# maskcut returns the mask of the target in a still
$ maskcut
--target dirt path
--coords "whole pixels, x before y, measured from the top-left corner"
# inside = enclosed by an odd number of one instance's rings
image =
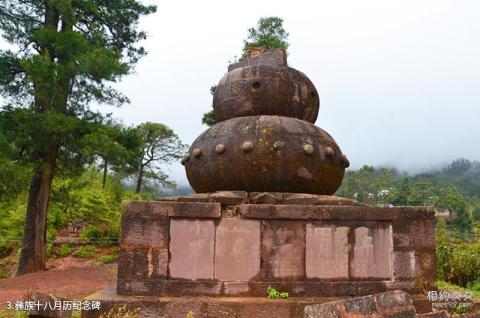
[[[50,293],[59,296],[74,300],[82,298],[99,290],[114,284],[116,280],[117,264],[103,265],[57,269],[24,275],[19,277],[9,278],[0,280],[0,308],[3,309],[8,301],[14,302],[17,300],[25,300],[28,295],[34,290]]]

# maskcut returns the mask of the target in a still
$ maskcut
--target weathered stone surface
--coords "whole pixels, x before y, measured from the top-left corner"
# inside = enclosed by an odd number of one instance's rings
[[[350,273],[352,278],[380,278],[387,279],[391,277],[391,235],[390,226],[387,224],[380,224],[372,228],[362,227],[357,227],[354,231],[354,238],[353,256],[350,262]]]
[[[168,262],[168,249],[164,248],[142,247],[141,248],[129,249],[121,247],[119,255],[118,274],[119,279],[138,279],[161,278],[165,278],[167,274]]]
[[[223,218],[217,227],[216,231],[215,246],[215,278],[224,281],[247,281],[260,274],[260,221],[235,218]]]
[[[152,209],[153,213],[162,215],[166,215],[170,217],[180,217],[203,218],[219,218],[221,215],[221,203],[203,202],[181,202],[159,201],[153,201],[152,204]]]
[[[329,220],[339,220],[385,221],[402,220],[406,215],[413,219],[415,218],[415,213],[410,213],[404,208],[388,208],[380,207],[358,206],[324,205],[304,205],[282,204],[239,204],[239,211],[242,216],[246,218],[272,219]],[[420,210],[415,212],[423,216],[421,213],[430,213],[425,210]]]
[[[416,262],[415,261],[415,255],[413,251],[408,252],[394,252],[393,257],[393,273],[395,279],[407,279],[415,277],[416,270],[415,269]]]
[[[415,313],[415,309],[412,301],[409,295],[402,291],[393,291],[391,292],[382,293],[376,295],[376,307],[379,313],[380,313],[384,316],[394,315],[400,312],[401,314]],[[400,306],[401,310],[398,310]]]
[[[411,239],[409,234],[405,233],[395,233],[394,231],[393,236],[393,242],[394,248],[395,250],[399,248],[407,248],[411,246]]]
[[[248,195],[246,192],[242,191],[217,191],[219,192],[212,193],[210,197],[214,202],[218,202],[222,204],[229,205],[234,205],[248,202]]]
[[[231,64],[228,68],[229,72],[237,68],[246,66],[266,64],[270,65],[285,66],[287,65],[287,57],[285,49],[274,49],[272,50],[262,51],[261,54],[258,54],[258,51],[252,50],[251,54],[248,58],[241,62]]]
[[[305,276],[305,226],[303,222],[281,221],[264,221],[262,231],[263,235],[261,249],[262,263],[264,267],[262,270],[262,277],[266,279],[270,278],[285,279],[297,279]]]
[[[151,296],[160,294],[161,287],[157,284],[156,280],[128,280],[119,278],[117,281],[117,294],[120,295]]]
[[[147,214],[150,210],[149,201],[130,201],[123,207],[122,212],[123,215],[127,214],[143,214],[143,215]]]
[[[427,248],[435,248],[435,220],[419,220],[414,222],[409,226],[410,230],[410,235],[412,244],[414,247]]]
[[[278,204],[282,202],[282,193],[261,192],[251,192],[253,193],[249,193],[249,202],[253,204]]]
[[[436,268],[436,261],[435,250],[429,249],[425,251],[415,251],[415,275],[416,287],[420,290],[432,290],[436,276],[436,272],[432,269]]]
[[[165,295],[174,296],[197,296],[201,295],[206,296],[217,296],[221,294],[222,286],[222,282],[212,281],[174,281],[170,280],[163,283],[163,289],[161,294]]]
[[[386,284],[384,281],[349,281],[338,281],[332,282],[332,286],[331,289],[327,295],[333,296],[332,295],[340,297],[351,296],[360,296],[373,294],[387,291]]]
[[[415,317],[415,309],[408,294],[400,291],[395,291],[378,294],[337,301],[314,305],[306,306],[304,310],[304,318],[322,318],[327,317],[350,318],[358,318],[362,317],[377,318],[384,317],[411,318]]]
[[[248,282],[224,282],[223,284],[224,288],[224,292],[226,296],[233,296],[248,295],[250,290]]]
[[[129,245],[141,247],[147,247],[168,248],[169,219],[165,217],[158,217],[154,218],[148,217],[139,217],[135,215],[131,215],[122,217],[121,234],[120,245]]]
[[[226,206],[223,208],[222,209],[222,217],[230,218],[233,217],[238,217],[238,205],[234,205],[236,206]]]
[[[335,205],[344,206],[355,206],[362,205],[357,201],[340,197],[328,195],[303,194],[303,193],[285,193],[283,201],[284,204],[301,205],[330,205],[337,206]]]
[[[348,279],[348,264],[349,252],[348,239],[349,227],[326,226],[315,223],[308,223],[306,227],[306,274],[307,278],[344,278]]]
[[[412,280],[401,281],[397,280],[392,280],[394,281],[388,281],[386,282],[387,290],[402,290],[406,292],[413,293],[417,293],[420,291],[415,288],[415,282]]]
[[[174,278],[189,279],[193,280],[200,279],[213,279],[214,245],[215,227],[213,221],[209,220],[196,220],[172,219],[170,227],[170,253],[171,257],[169,265],[169,271],[170,277]]]

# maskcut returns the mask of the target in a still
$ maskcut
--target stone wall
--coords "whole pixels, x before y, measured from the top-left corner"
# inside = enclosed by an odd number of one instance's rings
[[[366,206],[351,200],[330,196],[277,193],[218,192],[214,193],[162,199],[158,201],[135,201],[128,204],[123,213],[117,291],[119,295],[157,295],[264,296],[268,287],[289,292],[290,296],[360,296],[399,288],[413,293],[429,289],[434,280],[435,260],[434,212],[423,208],[385,208]]]

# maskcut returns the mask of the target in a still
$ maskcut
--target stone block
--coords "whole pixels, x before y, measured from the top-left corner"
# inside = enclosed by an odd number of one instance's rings
[[[411,252],[394,252],[393,257],[393,275],[396,280],[409,279],[414,278],[416,273],[416,265],[415,254],[412,250]]]
[[[152,215],[168,217],[166,216],[173,215],[176,205],[177,202],[171,201],[154,201],[150,202],[150,210]]]
[[[424,248],[435,249],[435,220],[423,220],[421,219],[413,221],[411,225],[409,226],[410,230],[410,235],[411,241],[413,246],[419,248]]]
[[[386,286],[388,290],[402,290],[409,293],[417,293],[418,291],[416,290],[415,283],[413,280],[409,280],[403,281],[393,280],[395,281],[388,281],[386,282]]]
[[[307,278],[318,278],[322,279],[337,278],[344,278],[348,279],[349,271],[348,272],[349,250],[348,237],[349,227],[337,227],[333,225],[329,226],[320,225],[317,223],[313,222],[306,225],[306,274]]]
[[[241,191],[218,191],[214,193],[213,192],[210,196],[211,198],[214,202],[218,202],[225,205],[235,205],[248,202],[248,196],[247,192]]]
[[[224,288],[224,292],[226,296],[233,296],[248,295],[250,289],[249,286],[248,282],[224,282],[223,284]]]
[[[117,295],[122,295],[149,296],[158,295],[160,286],[153,280],[131,280],[117,279]]]
[[[410,235],[406,233],[395,233],[394,231],[393,236],[393,246],[395,250],[399,249],[400,248],[407,248],[411,246],[411,242]]]
[[[285,49],[272,49],[266,51],[262,50],[260,54],[256,51],[251,51],[252,55],[243,61],[229,65],[228,70],[229,72],[237,68],[242,67],[248,66],[261,65],[265,64],[275,66],[287,66],[287,57]]]
[[[124,206],[123,211],[123,215],[143,214],[144,215],[149,213],[150,209],[149,201],[130,201]]]
[[[408,294],[400,291],[393,291],[379,294],[353,298],[320,304],[306,306],[304,310],[304,318],[322,318],[326,317],[351,318],[359,318],[363,317],[368,318],[393,317],[411,318],[415,317],[415,309]]]
[[[244,218],[267,219],[319,220],[344,221],[391,221],[400,218],[404,212],[401,208],[390,208],[374,207],[359,205],[360,206],[326,205],[304,205],[282,204],[239,204],[239,212]]]
[[[376,225],[369,228],[363,226],[355,228],[354,233],[354,239],[353,256],[350,262],[350,276],[353,278],[364,278],[389,279],[391,276],[391,235],[390,226],[387,224],[382,224],[380,225]]]
[[[255,204],[280,204],[282,201],[282,193],[262,192],[251,192],[253,193],[249,193],[249,197],[250,203]]]
[[[212,218],[219,218],[221,215],[221,204],[212,202],[182,202],[160,201],[152,202],[152,209],[153,213],[160,215],[166,215],[169,217]]]
[[[119,254],[118,275],[119,279],[137,279],[166,278],[168,266],[168,249],[163,248],[141,247],[143,248],[127,249],[122,247]]]
[[[436,277],[436,258],[434,250],[430,250],[426,251],[415,251],[415,273],[416,287],[421,290],[430,290],[434,288],[433,283]]]
[[[222,288],[222,283],[215,281],[199,281],[195,282],[191,281],[174,281],[170,280],[170,281],[165,282],[164,287],[162,294],[172,296],[217,296],[221,294]]]
[[[330,296],[344,297],[347,296],[360,296],[373,294],[387,291],[386,285],[384,281],[351,281],[336,281],[332,283],[331,289],[327,295]]]
[[[361,204],[354,200],[328,195],[321,195],[298,193],[294,193],[290,194],[284,194],[283,203],[293,205],[321,205],[344,206],[357,206]]]
[[[262,278],[267,279],[297,279],[305,277],[305,223],[298,221],[263,221],[261,250],[262,264]]]
[[[375,295],[377,310],[381,313],[388,314],[388,311],[393,308],[398,307],[410,308],[410,311],[414,311],[413,303],[412,300],[408,294],[402,291],[391,291],[393,292],[388,292]]]
[[[169,219],[165,217],[158,217],[154,218],[148,217],[139,217],[131,215],[131,216],[122,218],[121,234],[120,245],[128,245],[141,247],[145,247],[168,248],[169,234]]]
[[[171,257],[169,265],[169,271],[170,277],[175,278],[195,280],[198,279],[213,279],[214,247],[215,227],[212,220],[196,220],[172,219],[170,226],[170,253]]]
[[[217,227],[215,241],[215,278],[224,281],[247,281],[259,275],[260,269],[260,221],[235,218],[223,218]]]

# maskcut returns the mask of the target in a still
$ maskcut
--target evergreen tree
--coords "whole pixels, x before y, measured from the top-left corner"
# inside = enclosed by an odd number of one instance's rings
[[[47,212],[52,183],[57,168],[63,164],[60,158],[82,157],[78,150],[73,157],[68,150],[77,146],[79,138],[85,133],[82,121],[89,122],[98,118],[88,109],[91,101],[119,105],[129,100],[106,83],[114,82],[130,72],[138,60],[146,51],[136,43],[145,38],[145,33],[138,31],[139,17],[154,12],[156,7],[142,5],[139,1],[69,0],[5,0],[0,5],[0,27],[3,37],[15,47],[16,51],[0,50],[0,92],[5,96],[12,107],[2,110],[15,112],[14,107],[25,107],[31,120],[24,123],[33,127],[29,132],[30,158],[32,170],[25,222],[23,243],[18,270],[18,275],[45,269]]]
[[[283,19],[274,16],[272,17],[263,17],[259,19],[255,28],[250,28],[248,31],[248,35],[247,40],[244,40],[244,45],[242,58],[245,58],[248,51],[253,48],[258,48],[258,47],[267,49],[280,48],[288,49],[289,44],[288,39],[289,34],[286,31],[283,26]]]
[[[175,185],[161,169],[160,164],[170,163],[174,160],[179,160],[186,150],[186,145],[182,144],[177,135],[168,127],[162,124],[152,123],[146,122],[135,128],[140,141],[140,146],[138,150],[136,160],[137,164],[136,177],[136,193],[140,192],[142,188],[148,181],[152,181],[164,187],[173,187]]]

